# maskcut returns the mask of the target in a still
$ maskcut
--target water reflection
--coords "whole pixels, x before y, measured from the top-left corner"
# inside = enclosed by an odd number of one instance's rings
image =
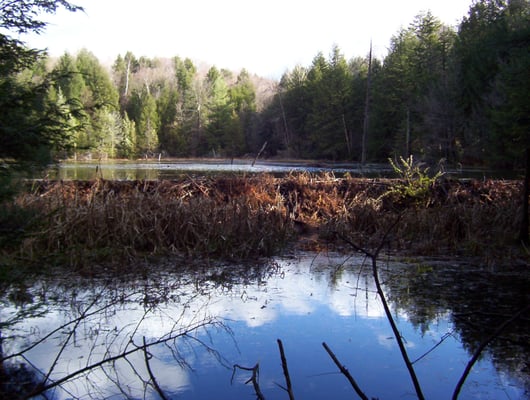
[[[46,398],[159,398],[156,385],[170,398],[189,399],[205,398],[228,399],[253,397],[252,386],[244,384],[250,375],[239,371],[231,385],[232,364],[252,366],[260,362],[260,386],[267,398],[288,398],[279,385],[285,385],[276,340],[283,340],[296,397],[302,399],[353,398],[353,390],[321,347],[323,340],[329,345],[369,396],[384,398],[414,398],[414,392],[374,287],[369,268],[362,258],[320,254],[283,259],[250,268],[232,266],[182,272],[169,265],[143,279],[86,281],[63,278],[43,280],[30,287],[12,287],[5,291],[0,312],[3,365],[1,382],[17,382],[16,391],[35,390],[38,383],[44,381],[51,386]],[[498,319],[510,313],[504,286],[496,286],[503,294],[487,293],[492,302],[480,308],[476,295],[484,301],[485,278],[476,269],[415,266],[394,263],[382,266],[386,290],[394,305],[395,317],[412,359],[428,399],[448,399],[469,358],[467,349],[474,350],[484,334],[484,314],[495,303]],[[525,398],[528,394],[528,364],[528,319],[523,319],[510,328],[475,367],[463,390],[461,398]],[[528,301],[526,290],[516,289],[509,297],[516,304]]]

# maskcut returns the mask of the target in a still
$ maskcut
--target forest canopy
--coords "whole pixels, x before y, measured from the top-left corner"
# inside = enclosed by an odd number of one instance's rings
[[[181,157],[239,157],[258,153],[266,143],[263,155],[273,157],[381,162],[389,157],[413,155],[418,159],[511,168],[522,165],[524,148],[529,147],[530,9],[528,0],[479,0],[474,2],[458,27],[447,26],[429,12],[421,13],[391,38],[388,53],[383,59],[373,58],[367,43],[367,55],[346,59],[337,45],[326,55],[318,53],[309,66],[298,66],[284,74],[279,82],[263,79],[244,70],[236,72],[196,64],[188,58],[161,59],[144,57],[128,52],[117,56],[112,66],[105,66],[87,49],[75,54],[66,53],[57,59],[47,58],[43,52],[26,48],[24,44],[5,33],[0,35],[0,138],[2,142],[0,158],[5,163],[22,163],[36,160],[49,161],[50,157],[71,158],[134,158],[158,155]],[[41,31],[46,25],[37,18],[40,12],[55,12],[59,6],[75,12],[81,10],[65,1],[26,1],[16,2],[0,1],[2,32]]]

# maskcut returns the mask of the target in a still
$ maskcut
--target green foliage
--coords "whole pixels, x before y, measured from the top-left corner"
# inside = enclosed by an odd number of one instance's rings
[[[530,54],[529,40],[530,34],[530,3],[526,0],[479,0],[472,5],[468,16],[461,22],[456,50],[458,66],[458,83],[461,89],[459,99],[463,116],[466,122],[466,145],[468,154],[475,158],[486,158],[489,164],[512,167],[515,160],[521,160],[523,151],[529,144],[528,98]]]
[[[392,143],[393,153],[407,156],[412,153],[421,154],[432,159],[444,157],[454,160],[455,152],[453,148],[456,129],[452,81],[450,77],[451,53],[455,38],[453,29],[444,25],[429,12],[417,16],[409,27],[402,30],[392,38],[390,50],[384,61],[382,72],[374,81],[375,93],[375,110],[377,114],[374,118],[379,122],[379,131]]]
[[[54,83],[55,76],[45,73],[41,62],[44,56],[41,51],[27,48],[23,42],[10,36],[9,33],[20,34],[31,32],[41,33],[47,24],[38,17],[43,13],[54,13],[61,7],[71,11],[76,11],[82,9],[62,0],[48,1],[22,0],[20,1],[0,1],[0,75],[0,162],[2,166],[1,178],[4,185],[10,186],[11,179],[23,172],[44,166],[51,160],[53,153],[65,145],[72,127],[69,121],[70,113],[64,102],[54,102],[47,93]],[[7,192],[2,191],[2,199]]]
[[[384,161],[391,155],[406,157],[413,154],[430,163],[443,158],[450,163],[481,163],[512,168],[520,164],[523,149],[530,146],[528,101],[530,56],[528,43],[530,6],[527,0],[477,0],[457,29],[447,26],[429,12],[419,13],[408,26],[399,30],[391,39],[388,53],[383,60],[371,59],[370,82],[368,86],[368,57],[358,57],[347,61],[337,46],[333,46],[328,57],[319,52],[308,67],[298,66],[284,74],[279,83],[260,80],[243,69],[238,76],[213,66],[206,74],[188,58],[152,59],[128,52],[115,58],[111,75],[87,49],[74,56],[66,53],[56,62],[50,75],[43,63],[38,63],[41,53],[8,36],[0,34],[0,100],[2,129],[9,130],[5,153],[12,152],[12,157],[28,154],[26,160],[61,150],[61,155],[95,154],[99,157],[129,157],[149,155],[159,151],[172,156],[218,156],[233,157],[256,152],[267,142],[266,154],[302,158],[358,161],[364,153],[369,161]],[[5,29],[20,32],[42,29],[45,25],[37,17],[39,12],[55,12],[56,8],[79,9],[63,1],[38,2],[34,1],[0,2],[0,19]],[[18,127],[25,127],[37,127],[32,133]],[[55,130],[50,130],[50,120],[55,124]]]
[[[118,151],[118,157],[129,158],[133,158],[135,154],[136,148],[136,129],[135,122],[130,120],[125,112],[122,122],[122,131],[121,140],[119,144]]]
[[[427,201],[431,189],[439,178],[443,176],[443,172],[437,171],[433,176],[429,175],[429,167],[423,167],[421,163],[415,162],[412,155],[405,159],[402,157],[399,158],[399,163],[389,158],[388,160],[394,172],[399,176],[400,180],[392,186],[390,190],[383,195],[392,197],[395,202],[406,201],[411,201],[417,205],[427,205]]]

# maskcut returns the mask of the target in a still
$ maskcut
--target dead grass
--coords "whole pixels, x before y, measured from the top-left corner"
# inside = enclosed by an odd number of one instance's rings
[[[4,246],[3,254],[29,261],[47,261],[81,267],[97,262],[123,265],[149,254],[176,254],[191,258],[214,258],[240,260],[275,254],[292,241],[297,231],[306,234],[318,232],[320,240],[337,243],[339,236],[345,236],[364,247],[376,246],[390,225],[399,217],[400,222],[392,233],[389,246],[395,250],[412,252],[417,255],[462,254],[488,256],[503,252],[513,243],[519,228],[521,182],[487,181],[441,181],[432,187],[430,194],[423,204],[405,197],[397,198],[386,195],[396,181],[346,178],[337,178],[331,174],[315,175],[305,173],[278,178],[267,175],[188,178],[177,181],[94,181],[38,182],[31,190],[17,198],[15,207],[31,211],[32,221],[26,221],[24,239],[13,246]]]

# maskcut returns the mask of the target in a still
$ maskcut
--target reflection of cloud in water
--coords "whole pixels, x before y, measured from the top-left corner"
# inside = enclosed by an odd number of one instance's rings
[[[267,281],[266,285],[251,285],[245,286],[241,296],[218,295],[209,303],[208,309],[211,315],[232,320],[245,322],[249,327],[256,327],[275,321],[279,315],[302,315],[311,314],[318,307],[324,306],[337,315],[344,317],[355,316],[367,318],[381,318],[385,313],[375,293],[375,289],[371,280],[359,279],[357,270],[359,260],[351,258],[351,263],[343,266],[345,270],[340,273],[340,277],[331,283],[330,271],[317,272],[329,264],[340,264],[337,259],[323,256],[315,258],[303,258],[293,261],[276,260],[286,276],[274,276]],[[358,279],[360,287],[356,288]]]
[[[381,309],[373,293],[366,297],[365,287],[359,290],[350,289],[345,282],[357,282],[358,277],[348,264],[343,266],[344,270],[331,281],[332,275],[326,265],[340,265],[341,260],[323,256],[315,258],[304,258],[288,261],[277,260],[282,271],[281,275],[273,275],[266,283],[238,285],[227,291],[215,291],[198,296],[192,283],[176,286],[180,303],[155,304],[151,309],[142,304],[142,299],[145,294],[140,291],[132,295],[135,301],[115,304],[98,314],[88,316],[76,326],[76,330],[54,368],[52,378],[58,378],[104,359],[141,345],[143,336],[148,342],[158,340],[171,332],[199,324],[209,318],[220,318],[227,321],[243,322],[251,328],[273,323],[282,315],[308,315],[323,307],[340,316],[356,315],[362,317],[381,316]],[[134,375],[138,374],[145,382],[149,378],[146,370],[143,351],[139,351],[113,364],[114,369],[96,370],[91,372],[88,379],[76,380],[65,386],[75,394],[80,386],[90,386],[87,390],[107,396],[115,392],[116,382],[128,388],[130,397],[137,397],[143,390],[143,385]],[[42,318],[27,318],[16,325],[21,332],[33,332],[35,337],[42,337],[87,311],[88,305],[96,293],[77,289],[75,301],[51,310]],[[27,353],[27,357],[44,373],[50,369],[60,348],[75,325],[70,324]],[[160,355],[151,359],[151,365],[161,383],[170,382],[172,390],[189,385],[188,372],[176,364],[174,358]],[[5,341],[4,350],[5,354],[12,354],[24,348],[28,344],[21,341]],[[93,304],[87,312],[92,312],[113,300],[103,297],[100,302]],[[1,311],[3,318],[15,309],[7,307]],[[159,350],[154,347],[148,350],[156,355]],[[192,362],[193,354],[187,354],[187,362]]]
[[[235,284],[228,290],[218,289],[214,286],[200,295],[197,294],[194,280],[176,284],[168,290],[175,291],[179,302],[155,303],[150,307],[141,302],[146,293],[138,290],[134,301],[119,303],[81,322],[65,351],[59,359],[51,378],[57,378],[113,355],[119,354],[142,344],[143,336],[149,342],[156,341],[172,332],[198,325],[213,318],[244,323],[247,327],[254,328],[273,324],[282,317],[315,315],[315,324],[319,323],[318,313],[334,314],[342,318],[352,316],[375,321],[385,314],[376,293],[372,278],[358,273],[363,259],[349,258],[344,264],[344,258],[321,255],[315,258],[303,258],[288,260],[276,260],[282,273],[276,274],[259,283]],[[103,370],[98,369],[91,372],[88,379],[79,379],[67,384],[66,388],[74,393],[81,393],[88,384],[88,391],[107,397],[116,392],[116,386],[126,387],[130,397],[143,397],[144,382],[149,380],[142,351],[138,351]],[[163,345],[148,350],[155,356],[149,361],[162,387],[169,391],[183,390],[190,385],[189,371],[179,365]],[[49,311],[44,318],[26,319],[16,326],[23,332],[37,331],[42,337],[82,312],[63,305],[66,309]],[[42,371],[48,371],[72,324],[61,331],[62,337],[49,339],[28,353],[28,358]],[[380,345],[387,347],[395,346],[395,341],[388,339],[388,325],[384,322],[363,327],[377,335]],[[212,357],[199,356],[192,350],[193,342],[188,352],[185,345],[179,347],[188,364],[202,368],[212,361]],[[76,302],[86,309],[91,294],[78,291]],[[5,352],[12,353],[24,347],[22,343],[17,341],[9,347],[9,341],[4,348]],[[159,282],[146,289],[150,296],[156,297]],[[200,328],[195,334],[202,338],[204,330]],[[93,309],[100,308],[103,304],[96,304]],[[130,342],[132,336],[134,344]]]

